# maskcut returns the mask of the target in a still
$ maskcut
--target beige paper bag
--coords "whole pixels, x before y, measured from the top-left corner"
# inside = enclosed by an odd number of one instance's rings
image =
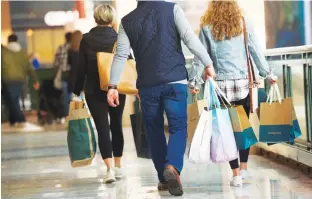
[[[188,133],[188,142],[190,143],[192,140],[194,134],[202,112],[207,105],[208,104],[206,100],[197,100],[197,96],[194,96],[193,99],[193,103],[188,105],[187,111],[188,115],[188,129],[187,127]]]

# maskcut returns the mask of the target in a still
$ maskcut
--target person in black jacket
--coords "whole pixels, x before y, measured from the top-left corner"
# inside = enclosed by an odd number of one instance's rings
[[[109,106],[107,100],[107,92],[101,91],[96,54],[98,52],[112,52],[115,43],[117,39],[117,34],[113,27],[113,23],[115,20],[116,11],[111,5],[100,5],[94,9],[94,16],[97,26],[88,33],[84,34],[80,44],[79,53],[79,63],[75,83],[74,94],[79,95],[83,88],[85,93],[87,103],[95,124],[98,134],[98,141],[101,154],[107,168],[107,174],[104,180],[105,183],[111,183],[116,181],[116,178],[123,178],[123,172],[121,168],[121,158],[123,153],[124,141],[122,127],[122,116],[126,99],[126,95],[119,95],[120,105],[114,108]],[[108,119],[108,112],[110,116],[110,125]],[[114,158],[115,167],[113,167],[113,156]],[[112,138],[110,140],[110,129]]]
[[[82,34],[80,31],[76,31],[72,33],[72,36],[70,44],[68,51],[68,56],[67,56],[69,68],[70,68],[68,76],[68,92],[72,93],[75,85],[76,75],[79,62],[79,51],[80,43],[82,39]]]

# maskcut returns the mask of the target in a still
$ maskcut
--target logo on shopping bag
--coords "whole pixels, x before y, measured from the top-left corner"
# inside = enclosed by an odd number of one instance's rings
[[[281,135],[283,133],[281,132],[268,132],[269,135]]]

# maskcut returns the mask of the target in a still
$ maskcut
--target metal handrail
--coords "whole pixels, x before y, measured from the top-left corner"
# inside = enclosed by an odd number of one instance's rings
[[[281,55],[292,54],[304,53],[308,52],[312,52],[312,45],[303,45],[305,46],[288,47],[283,48],[279,48],[269,49],[265,50],[264,55],[267,56]]]
[[[312,52],[312,45],[303,45],[305,46],[288,47],[280,48],[268,49],[264,51],[264,55],[267,56],[287,55],[291,54],[306,53]],[[190,60],[194,58],[194,55],[189,55],[191,56],[185,56],[186,60]]]

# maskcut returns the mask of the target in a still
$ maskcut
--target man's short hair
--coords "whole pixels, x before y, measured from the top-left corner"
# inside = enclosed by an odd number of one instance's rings
[[[9,34],[8,41],[9,42],[17,42],[18,40],[18,39],[17,35],[13,34],[11,34],[10,36]]]
[[[65,35],[66,43],[69,43],[71,40],[72,33],[71,32],[67,32]]]

